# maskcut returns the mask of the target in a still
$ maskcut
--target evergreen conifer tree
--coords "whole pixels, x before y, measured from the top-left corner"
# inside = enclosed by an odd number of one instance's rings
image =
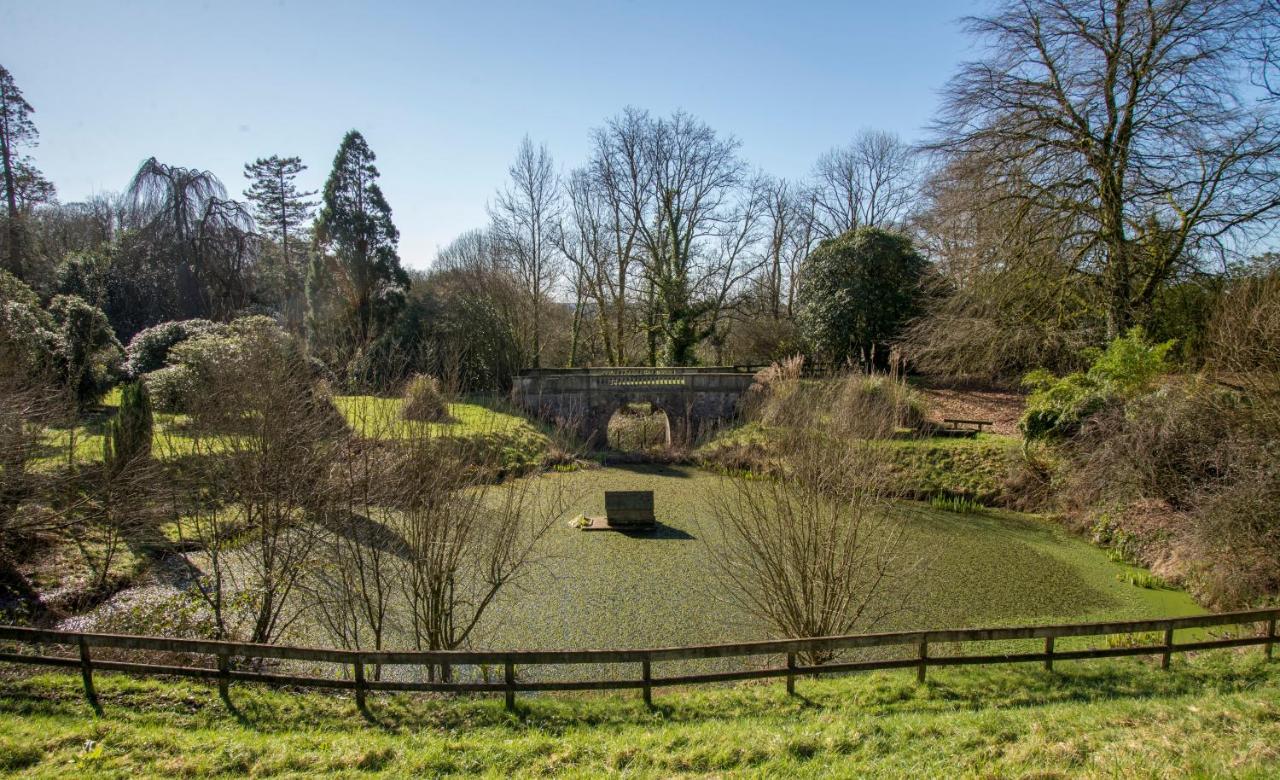
[[[344,136],[324,189],[322,206],[315,227],[315,243],[322,256],[312,263],[308,275],[308,330],[317,352],[334,354],[339,363],[348,360],[372,343],[391,322],[402,307],[409,281],[397,254],[398,232],[391,218],[391,210],[377,182],[380,174],[374,164],[376,157],[361,134],[353,129]],[[315,340],[329,340],[335,343],[315,345]]]

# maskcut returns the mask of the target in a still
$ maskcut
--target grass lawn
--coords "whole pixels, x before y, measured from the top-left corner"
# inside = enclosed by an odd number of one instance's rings
[[[426,426],[431,435],[467,437],[488,437],[511,452],[507,458],[524,461],[534,459],[547,447],[547,437],[535,425],[522,417],[504,412],[480,402],[460,402],[449,405],[451,421]],[[44,450],[38,464],[47,468],[65,464],[71,459],[83,463],[101,461],[105,423],[114,414],[119,402],[119,389],[114,389],[103,399],[101,411],[83,420],[75,427],[57,427],[48,429],[43,438]],[[401,399],[370,396],[336,396],[335,403],[354,431],[362,435],[384,438],[406,437],[415,434],[415,425],[401,420],[399,414]],[[188,419],[183,415],[156,412],[154,420],[153,452],[162,459],[172,459],[192,454],[193,440],[183,431]],[[205,437],[204,447],[217,450],[219,436]]]
[[[0,682],[0,770],[21,777],[300,777],[324,774],[400,777],[474,776],[661,777],[680,775],[799,777],[1276,777],[1280,764],[1280,663],[1263,663],[1256,649],[1246,655],[1226,652],[1175,663],[1170,673],[1131,659],[1063,664],[1055,675],[1029,666],[931,671],[928,684],[917,687],[910,671],[798,682],[798,697],[788,698],[780,683],[656,691],[654,710],[646,710],[635,695],[522,696],[514,713],[505,713],[500,700],[376,695],[369,700],[375,723],[363,720],[348,697],[281,692],[240,683],[231,688],[237,713],[227,711],[212,688],[198,683],[141,681],[101,673],[97,682],[105,715],[95,718],[83,700],[77,676],[66,674]]]

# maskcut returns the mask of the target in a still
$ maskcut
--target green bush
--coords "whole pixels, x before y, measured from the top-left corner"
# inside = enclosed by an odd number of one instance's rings
[[[196,375],[188,365],[173,365],[151,372],[143,376],[141,381],[145,383],[156,410],[169,413],[185,413],[189,411],[197,390]]]
[[[169,354],[173,347],[195,336],[219,332],[225,328],[209,320],[199,319],[164,322],[141,331],[132,338],[127,348],[127,360],[126,367],[130,376],[138,377],[163,368],[169,361]]]
[[[411,379],[406,388],[400,414],[406,420],[430,422],[442,422],[449,419],[448,408],[438,379],[432,376],[420,374]]]
[[[889,366],[889,343],[898,337],[907,323],[919,314],[923,295],[922,286],[929,264],[906,235],[877,228],[862,227],[823,241],[806,259],[797,296],[799,306],[798,323],[805,339],[816,353],[839,365],[848,361],[883,370]]]
[[[1086,420],[1113,402],[1123,402],[1149,390],[1156,379],[1168,370],[1167,355],[1173,345],[1172,341],[1154,345],[1148,341],[1142,328],[1136,326],[1123,336],[1113,340],[1106,350],[1095,354],[1088,370],[1058,378],[1045,371],[1034,371],[1025,376],[1022,384],[1032,390],[1020,427],[1027,439],[1067,437],[1078,433]]]
[[[204,427],[237,428],[262,412],[264,391],[278,389],[263,383],[281,384],[297,390],[297,411],[313,414],[327,429],[340,430],[346,423],[328,395],[321,389],[313,367],[294,338],[268,317],[250,315],[179,342],[169,352],[169,366],[146,374],[144,378],[157,408],[166,411],[190,414],[195,422]]]

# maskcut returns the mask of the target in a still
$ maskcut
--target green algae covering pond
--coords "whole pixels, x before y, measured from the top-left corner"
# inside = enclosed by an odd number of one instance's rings
[[[595,469],[541,477],[563,480],[570,500],[564,516],[543,541],[546,561],[500,599],[480,645],[506,649],[546,649],[652,647],[739,641],[766,637],[766,629],[737,617],[719,588],[708,546],[716,537],[715,519],[707,497],[723,487],[723,478],[691,467],[636,466]],[[1128,620],[1202,613],[1185,592],[1139,588],[1123,578],[1134,569],[1112,562],[1105,552],[1049,522],[1028,515],[992,510],[969,515],[938,511],[918,503],[903,503],[898,511],[909,532],[909,554],[926,560],[910,592],[886,594],[903,602],[906,610],[873,630]],[[580,533],[569,522],[577,514],[602,514],[605,490],[653,490],[659,530],[652,534]]]

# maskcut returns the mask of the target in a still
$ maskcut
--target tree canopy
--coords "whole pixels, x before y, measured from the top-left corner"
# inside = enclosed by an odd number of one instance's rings
[[[905,235],[877,228],[858,228],[833,239],[823,240],[805,262],[799,293],[801,330],[813,350],[838,364],[853,362],[868,368],[884,369],[888,367],[890,344],[902,331],[907,322],[919,313],[923,280],[928,264]]]

